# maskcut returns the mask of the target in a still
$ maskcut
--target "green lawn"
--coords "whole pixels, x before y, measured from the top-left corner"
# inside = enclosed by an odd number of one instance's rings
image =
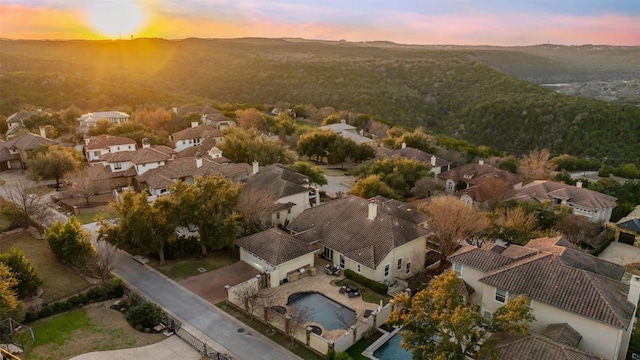
[[[32,347],[37,347],[42,345],[51,343],[60,346],[67,340],[71,338],[72,333],[76,330],[90,327],[90,321],[85,311],[83,310],[75,310],[48,318],[43,320],[33,327],[33,331],[35,336],[35,341]]]
[[[203,268],[207,271],[218,269],[235,263],[237,260],[232,257],[229,253],[229,251],[224,250],[222,251],[210,252],[208,255],[195,258],[180,259],[174,260],[167,260],[164,266],[160,266],[156,260],[151,260],[149,264],[167,276],[175,280],[183,279],[200,274],[197,268]]]
[[[94,213],[82,214],[76,215],[76,217],[82,224],[86,224],[91,223],[97,221],[97,216],[101,213],[98,212]]]
[[[73,269],[62,263],[54,256],[50,249],[46,240],[37,239],[29,232],[19,232],[15,234],[4,236],[0,241],[0,252],[8,252],[13,247],[19,248],[36,268],[38,275],[43,282],[42,287],[44,291],[42,298],[45,303],[57,300],[77,293],[82,290],[86,289],[90,284],[82,277],[76,273]]]

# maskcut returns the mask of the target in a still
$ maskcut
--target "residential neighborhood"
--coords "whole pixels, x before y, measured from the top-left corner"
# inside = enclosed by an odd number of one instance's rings
[[[585,178],[573,183],[558,181],[560,173],[531,181],[501,165],[500,161],[483,156],[454,167],[432,143],[427,151],[406,145],[405,137],[423,134],[409,132],[380,139],[369,132],[371,125],[349,125],[347,119],[320,127],[301,117],[289,122],[309,136],[306,150],[297,152],[291,135],[272,137],[268,129],[256,129],[241,118],[237,122],[210,106],[188,106],[159,109],[183,125],[180,131],[148,132],[129,137],[115,131],[97,134],[98,127],[140,126],[136,117],[116,110],[88,113],[78,118],[77,145],[69,138],[49,139],[43,126],[35,133],[16,129],[21,113],[6,119],[12,136],[0,144],[2,195],[20,214],[19,184],[45,188],[55,179],[58,188],[42,196],[42,208],[4,234],[11,239],[21,226],[42,228],[42,238],[51,239],[62,225],[83,222],[75,231],[85,231],[93,262],[99,262],[101,252],[119,249],[120,263],[110,265],[107,272],[123,280],[130,298],[140,295],[158,305],[165,315],[155,328],[198,340],[192,347],[203,354],[248,359],[270,351],[264,358],[318,358],[341,351],[375,360],[397,338],[416,330],[399,320],[409,313],[409,304],[455,273],[447,296],[472,310],[480,345],[464,353],[467,358],[481,358],[482,341],[493,346],[500,359],[517,359],[526,356],[543,359],[626,359],[634,348],[640,287],[639,206],[624,214],[617,213],[618,198],[592,189]],[[497,320],[524,295],[524,319],[511,320],[525,330],[515,331]],[[269,329],[255,339],[229,340],[233,329],[251,329],[254,320]],[[44,171],[38,162],[54,154],[50,147],[60,147],[68,153]],[[38,318],[45,300],[36,291],[26,312]],[[233,138],[251,130],[264,136],[238,143]],[[363,160],[355,150],[370,146],[370,157]],[[437,339],[450,329],[431,326]],[[309,353],[293,355],[291,342]],[[285,339],[276,345],[270,335],[278,333]],[[451,212],[435,210],[436,203],[445,204]],[[182,299],[176,302],[157,286]],[[40,195],[26,195],[28,199],[40,201]],[[270,115],[260,114],[260,120],[271,121]],[[73,270],[81,274],[84,270],[72,264]],[[350,190],[328,192],[331,187]],[[341,154],[341,145],[352,150]],[[327,142],[312,148],[313,142]],[[187,309],[199,309],[198,316]]]

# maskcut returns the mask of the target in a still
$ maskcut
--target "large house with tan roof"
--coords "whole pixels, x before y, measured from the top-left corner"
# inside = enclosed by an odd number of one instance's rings
[[[9,140],[0,143],[0,169],[1,171],[13,169],[25,169],[28,158],[30,153],[39,146],[44,145],[51,145],[58,144],[58,142],[47,138],[30,133],[26,133],[21,135],[14,137]]]
[[[136,151],[136,144],[135,140],[119,136],[103,135],[98,136],[85,139],[84,151],[85,157],[90,163],[101,161],[100,156],[110,153],[114,153],[122,151]]]
[[[548,203],[553,206],[558,206],[563,205],[572,208],[573,214],[587,217],[593,222],[602,222],[607,223],[610,219],[613,209],[616,205],[617,198],[588,189],[582,187],[582,182],[578,182],[576,186],[545,180],[536,180],[516,190],[511,199],[521,201],[528,201],[538,203]]]
[[[481,247],[465,246],[449,257],[454,269],[470,290],[469,301],[479,306],[484,316],[490,316],[511,297],[523,294],[529,297],[533,315],[537,319],[530,325],[533,332],[544,333],[549,325],[566,324],[582,337],[576,344],[579,348],[608,359],[620,360],[625,358],[633,325],[633,320],[640,297],[640,277],[633,276],[630,285],[621,281],[626,268],[590,255],[577,249],[562,237],[532,239],[526,246],[512,245],[506,248],[492,244]]]
[[[102,120],[106,120],[115,126],[128,121],[130,116],[124,112],[116,111],[102,111],[100,112],[96,112],[84,114],[80,116],[77,120],[79,124],[79,133],[86,136],[88,133],[90,128],[96,126],[98,121]]]
[[[197,122],[192,122],[190,128],[184,129],[170,135],[170,140],[174,145],[174,151],[179,152],[190,147],[200,146],[206,139],[212,139],[215,145],[220,144],[223,140],[223,135],[221,131],[209,125],[201,125]]]
[[[331,124],[319,127],[320,130],[328,130],[333,132],[345,138],[353,140],[357,144],[366,144],[370,146],[375,147],[377,142],[373,139],[364,136],[364,131],[358,132],[357,127],[347,124],[345,120],[340,120],[340,123]]]
[[[349,269],[369,279],[388,284],[411,277],[424,268],[427,237],[432,233],[423,226],[427,220],[426,216],[410,209],[402,202],[379,197],[369,200],[353,196],[347,196],[327,203],[307,209],[290,223],[287,227],[295,237],[319,248],[323,256],[341,269]]]

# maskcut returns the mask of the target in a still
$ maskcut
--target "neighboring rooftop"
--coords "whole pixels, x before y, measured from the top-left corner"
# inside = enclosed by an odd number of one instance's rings
[[[204,125],[200,124],[200,125],[190,127],[176,132],[171,135],[171,140],[176,141],[193,139],[206,138],[210,138],[223,137],[222,132],[213,127],[209,125]]]
[[[14,149],[28,151],[34,150],[36,148],[41,145],[49,145],[58,144],[58,142],[53,140],[41,137],[41,136],[30,133],[24,133],[24,134],[14,137],[9,140],[0,143],[0,148]]]
[[[559,199],[590,209],[599,209],[612,208],[616,206],[616,198],[593,190],[566,184],[545,180],[538,180],[530,183],[517,190],[514,196],[515,200],[532,198],[538,201],[551,201],[555,199]]]
[[[129,118],[129,115],[123,112],[117,111],[103,111],[101,112],[96,112],[84,114],[80,116],[77,120],[81,122],[96,122],[101,119],[120,118]]]
[[[282,165],[275,164],[259,168],[258,173],[252,175],[246,182],[243,189],[252,190],[268,193],[275,200],[291,195],[309,191],[308,185],[309,181],[308,177],[292,170]],[[246,194],[252,194],[249,190]]]
[[[531,334],[527,336],[519,334],[514,334],[498,333],[494,335],[500,340],[497,349],[499,353],[498,359],[503,360],[543,360],[601,360],[601,357],[595,355],[575,347],[563,344],[539,334]]]
[[[106,135],[98,135],[100,136],[90,138],[84,147],[88,150],[92,150],[103,149],[107,148],[111,146],[126,145],[135,145],[136,141],[125,137]]]
[[[520,176],[484,163],[472,163],[463,165],[441,173],[437,175],[439,179],[446,180],[450,179],[457,183],[458,182],[463,181],[471,186],[475,186],[478,185],[481,179],[493,177],[502,179],[510,183],[512,186],[520,183],[523,181]]]
[[[389,149],[381,150],[390,158],[403,158],[415,160],[421,162],[430,164],[432,166],[439,167],[452,165],[450,164],[452,163],[442,158],[413,147],[405,147],[400,149]],[[432,159],[433,156],[435,156],[435,164],[433,164]]]
[[[172,149],[161,145],[153,146],[149,148],[144,148],[133,151],[128,151],[105,154],[100,156],[100,160],[111,163],[118,162],[125,162],[130,161],[137,165],[155,162],[165,161],[171,158],[175,153]]]
[[[617,228],[618,227],[636,232],[640,232],[640,205],[637,205],[633,211],[624,217],[619,220],[616,224]]]
[[[293,237],[287,233],[277,228],[273,228],[238,239],[234,242],[247,251],[263,259],[274,267],[307,254],[312,253],[318,250],[317,248]]]
[[[137,180],[141,183],[147,183],[150,187],[158,189],[167,187],[175,181],[189,177],[194,177],[198,176],[204,178],[213,175],[219,175],[231,179],[241,180],[250,174],[251,168],[248,164],[222,163],[206,158],[201,158],[201,164],[198,168],[196,157],[184,158],[179,158],[167,161],[164,166],[148,170],[144,174],[137,176]]]

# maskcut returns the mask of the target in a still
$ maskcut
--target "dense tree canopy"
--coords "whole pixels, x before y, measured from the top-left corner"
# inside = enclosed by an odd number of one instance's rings
[[[73,216],[63,225],[56,220],[47,231],[46,236],[49,246],[56,257],[62,262],[76,266],[81,267],[87,264],[95,254],[95,250],[91,242],[91,232],[84,229],[75,216]]]
[[[371,175],[378,175],[381,181],[387,185],[401,198],[407,197],[410,191],[415,185],[418,180],[429,175],[430,165],[415,160],[403,158],[392,158],[394,159],[385,158],[362,164],[353,170],[352,173],[362,179],[366,178]]]
[[[0,263],[0,319],[5,319],[9,317],[13,318],[14,320],[21,321],[24,315],[23,312],[24,305],[18,298],[15,288],[19,282],[16,278],[15,274],[13,274],[8,266],[3,263]]]
[[[17,281],[16,285],[11,288],[21,298],[35,294],[42,281],[37,275],[37,270],[26,257],[22,251],[16,248],[12,248],[10,252],[6,253],[0,254],[0,262],[7,266],[14,275]]]
[[[292,163],[295,159],[295,154],[290,151],[286,145],[279,141],[271,139],[260,133],[254,129],[244,129],[235,127],[227,129],[225,135],[225,141],[218,147],[223,151],[224,156],[237,163],[243,163],[251,164],[257,160],[261,166],[264,166],[276,163],[287,164]]]
[[[36,180],[51,179],[56,179],[56,187],[59,188],[59,181],[66,174],[73,171],[81,165],[82,161],[82,155],[77,151],[71,148],[65,147],[61,145],[53,145],[49,146],[42,146],[33,151],[30,159],[26,162],[31,176]]]

